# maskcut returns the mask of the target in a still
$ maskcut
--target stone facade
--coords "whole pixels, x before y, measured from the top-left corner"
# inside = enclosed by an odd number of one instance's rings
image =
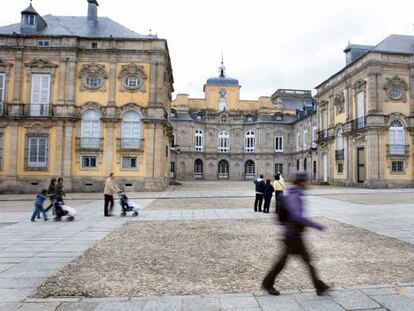
[[[267,178],[272,178],[276,171],[280,171],[287,177],[297,169],[294,161],[299,155],[294,144],[293,129],[302,127],[310,119],[309,115],[296,111],[303,108],[303,103],[312,108],[312,97],[310,91],[290,90],[279,90],[273,98],[273,103],[269,97],[261,97],[257,100],[240,100],[240,86],[237,80],[226,77],[222,65],[219,78],[209,78],[204,86],[205,98],[199,99],[190,98],[185,94],[178,94],[176,99],[172,103],[171,122],[173,126],[174,138],[170,170],[172,178],[180,180],[218,180],[222,179],[235,180],[250,180],[262,174]],[[289,101],[289,106],[283,103]]]
[[[347,56],[347,66],[317,87],[319,129],[318,142],[319,181],[332,184],[375,188],[380,187],[413,187],[413,140],[414,86],[413,53],[414,37],[391,35],[376,46],[348,46],[346,50]]]
[[[112,172],[117,176],[119,184],[130,190],[163,190],[168,183],[169,144],[171,133],[171,126],[168,120],[170,108],[173,78],[167,42],[154,36],[143,36],[131,31],[107,18],[97,17],[97,1],[88,1],[89,17],[63,17],[48,15],[43,18],[31,6],[22,12],[22,21],[18,24],[0,27],[0,192],[36,192],[46,187],[52,177],[63,176],[67,191],[102,191],[105,178]]]

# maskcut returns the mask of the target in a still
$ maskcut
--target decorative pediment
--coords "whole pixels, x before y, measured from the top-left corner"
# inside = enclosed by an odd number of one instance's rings
[[[58,67],[59,66],[55,64],[46,59],[38,58],[37,58],[25,64],[26,66],[27,67],[41,69],[53,69]]]
[[[343,92],[340,93],[335,95],[334,98],[334,102],[336,109],[336,113],[337,115],[343,113],[344,111],[345,97]]]
[[[83,65],[79,75],[80,80],[81,79],[85,76],[91,74],[96,75],[100,75],[102,78],[107,79],[108,77],[108,75],[105,69],[105,66],[103,65],[93,63],[89,64]]]
[[[133,64],[123,65],[121,68],[120,74],[119,75],[119,79],[120,79],[128,75],[138,75],[144,79],[147,79],[147,76],[144,70],[144,66],[137,65],[132,63]]]
[[[352,87],[355,91],[357,93],[365,91],[366,81],[361,79],[358,79],[352,86]]]
[[[85,112],[89,110],[93,110],[96,111],[101,112],[102,108],[101,105],[95,102],[88,102],[78,107],[77,111],[77,115],[80,116]]]
[[[402,78],[397,75],[396,75],[392,78],[386,78],[386,81],[383,88],[388,98],[389,99],[393,101],[401,101],[406,102],[407,98],[406,93],[408,89],[408,85]]]

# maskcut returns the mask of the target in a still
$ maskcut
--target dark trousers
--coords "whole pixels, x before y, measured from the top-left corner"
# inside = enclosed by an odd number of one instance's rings
[[[276,209],[275,212],[278,213],[278,205],[279,201],[281,198],[282,195],[283,197],[283,191],[279,190],[277,191],[275,191],[275,205]]]
[[[290,255],[296,255],[300,256],[307,266],[315,288],[320,288],[325,285],[319,278],[315,269],[311,263],[311,258],[309,253],[304,243],[301,237],[297,239],[285,238],[285,247],[283,252],[281,256],[273,265],[271,269],[265,277],[262,283],[263,287],[270,288],[274,286],[274,283],[277,276],[283,269]]]
[[[42,213],[45,221],[46,220],[48,219],[46,212],[41,204],[35,204],[35,208],[32,215],[31,220],[33,221],[36,217],[36,216],[41,214]]]
[[[270,197],[264,197],[264,205],[263,212],[268,213],[269,213],[270,206],[271,202],[272,196],[268,196]]]
[[[114,200],[112,195],[109,195],[105,194],[104,197],[105,200],[104,205],[104,216],[109,216],[112,212],[112,211],[114,204]]]
[[[257,209],[260,213],[262,210],[263,194],[257,194],[256,192],[256,196],[254,204],[254,211],[257,211]]]

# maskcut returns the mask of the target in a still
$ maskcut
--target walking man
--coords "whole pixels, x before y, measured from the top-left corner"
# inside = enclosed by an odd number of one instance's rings
[[[265,182],[263,179],[263,175],[260,175],[254,182],[255,186],[256,196],[254,206],[254,210],[255,212],[259,211],[260,212],[262,211],[262,207],[264,190]]]
[[[273,186],[275,190],[275,199],[276,213],[278,213],[278,206],[277,208],[278,203],[280,200],[281,196],[283,196],[283,190],[285,189],[285,185],[284,181],[279,172],[275,174],[275,180]]]
[[[115,177],[113,173],[110,173],[109,177],[108,178],[105,183],[104,194],[104,216],[107,217],[112,216],[112,212],[114,204],[114,199],[113,197],[114,193],[120,192],[121,191],[118,187],[115,182]]]
[[[277,276],[283,269],[290,255],[296,255],[300,256],[308,267],[317,295],[323,295],[330,287],[320,280],[315,269],[312,264],[310,255],[305,245],[302,235],[306,227],[311,227],[321,231],[325,228],[323,226],[309,219],[304,216],[304,209],[302,196],[307,182],[307,177],[306,173],[298,172],[295,178],[294,185],[288,190],[287,197],[284,197],[283,202],[283,213],[286,213],[286,221],[284,224],[284,250],[282,255],[275,263],[262,282],[262,288],[272,295],[278,295],[281,293],[274,288],[274,283]]]

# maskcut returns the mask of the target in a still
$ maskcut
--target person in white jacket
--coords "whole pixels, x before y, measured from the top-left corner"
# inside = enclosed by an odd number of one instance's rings
[[[111,173],[108,178],[105,182],[104,195],[104,216],[107,217],[112,216],[112,212],[114,204],[114,199],[113,197],[114,193],[117,193],[121,191],[115,182],[115,177],[113,173]]]

